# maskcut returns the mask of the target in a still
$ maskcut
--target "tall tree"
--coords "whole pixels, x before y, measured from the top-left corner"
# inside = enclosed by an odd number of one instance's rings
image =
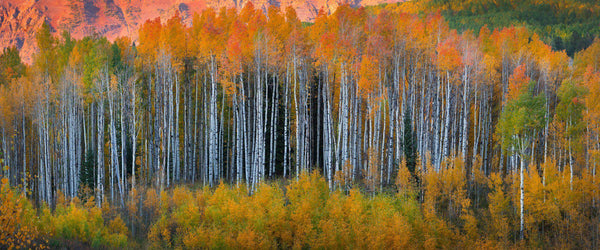
[[[538,132],[544,127],[545,111],[544,106],[546,97],[542,94],[535,95],[534,91],[535,82],[531,81],[527,83],[528,78],[521,75],[523,71],[517,69],[511,78],[510,93],[511,98],[507,99],[504,109],[500,115],[498,126],[498,131],[502,141],[502,149],[519,156],[521,161],[519,174],[520,176],[520,238],[524,239],[524,177],[523,172],[526,167],[527,151],[529,149],[533,150],[534,145]]]
[[[417,154],[415,136],[412,125],[411,113],[407,109],[404,114],[403,143],[404,154],[406,161],[406,165],[408,169],[412,175],[416,184],[418,181],[416,170],[417,160]]]

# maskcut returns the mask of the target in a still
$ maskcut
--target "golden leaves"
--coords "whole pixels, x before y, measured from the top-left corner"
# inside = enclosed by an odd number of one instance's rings
[[[368,56],[364,56],[360,64],[360,68],[359,72],[360,78],[358,82],[359,92],[363,98],[369,97],[377,90],[379,82],[379,63],[376,58]]]
[[[38,225],[38,221],[36,213],[31,204],[23,194],[18,194],[9,187],[9,182],[7,178],[2,178],[1,182],[0,191],[0,248],[16,249],[23,248],[41,248],[45,246],[41,244],[38,241],[41,235]]]

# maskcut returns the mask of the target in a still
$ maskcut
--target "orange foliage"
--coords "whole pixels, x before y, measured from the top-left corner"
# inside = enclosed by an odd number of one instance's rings
[[[510,76],[507,96],[505,101],[507,102],[511,100],[515,100],[519,98],[519,96],[527,90],[528,85],[531,80],[528,76],[524,75],[526,70],[525,65],[521,65],[516,68],[511,76]]]
[[[155,61],[157,51],[158,51],[162,27],[160,18],[157,18],[153,20],[148,20],[140,27],[139,34],[139,38],[140,44],[137,48],[139,52],[141,57],[150,62]]]
[[[585,105],[588,110],[585,114],[585,118],[589,124],[596,128],[600,127],[600,72],[594,71],[592,66],[588,66],[583,76],[583,85],[587,88],[588,92],[584,100]]]
[[[363,98],[369,97],[375,92],[378,87],[379,75],[378,68],[379,62],[374,57],[364,56],[360,64],[360,68],[359,72],[360,78],[358,84],[359,92]]]
[[[186,29],[182,24],[181,18],[178,11],[174,16],[167,21],[166,25],[162,26],[160,37],[160,47],[165,50],[172,54],[173,58],[179,65],[183,59],[188,56],[187,47],[187,33]]]
[[[436,51],[437,51],[437,64],[440,69],[446,71],[450,71],[454,70],[462,65],[462,56],[457,48],[458,44],[458,37],[454,31],[450,37],[446,40],[438,44]]]

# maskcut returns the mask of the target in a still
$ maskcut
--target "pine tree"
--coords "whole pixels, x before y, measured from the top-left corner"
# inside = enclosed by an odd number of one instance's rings
[[[91,148],[87,148],[85,156],[85,159],[82,166],[80,170],[80,178],[81,182],[80,185],[80,189],[84,187],[89,187],[92,191],[95,187],[94,170],[96,167],[95,160],[95,156],[93,151]]]
[[[407,167],[413,176],[416,182],[418,181],[416,173],[417,154],[416,149],[416,135],[412,127],[412,121],[410,112],[407,108],[404,115],[404,136],[403,142],[404,154],[406,158]]]

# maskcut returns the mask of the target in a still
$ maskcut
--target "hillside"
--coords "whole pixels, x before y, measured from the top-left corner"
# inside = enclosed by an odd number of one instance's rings
[[[474,1],[450,0],[421,0],[420,7],[423,12],[433,12],[440,11],[449,23],[451,28],[459,30],[473,30],[477,33],[484,25],[491,29],[513,26],[524,26],[540,35],[544,42],[551,45],[556,50],[565,50],[569,56],[573,57],[574,53],[587,47],[592,43],[594,38],[600,36],[600,5],[597,1],[583,0],[550,0],[546,1],[534,0],[513,1],[507,0],[492,1],[488,0]]]

